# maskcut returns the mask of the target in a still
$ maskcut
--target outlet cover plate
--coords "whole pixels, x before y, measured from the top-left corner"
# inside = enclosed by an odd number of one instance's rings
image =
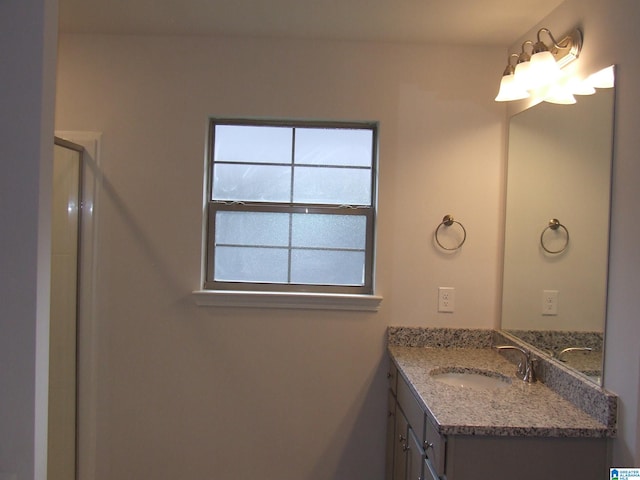
[[[455,308],[455,287],[439,287],[438,292],[438,312],[445,313],[450,313],[454,312]]]

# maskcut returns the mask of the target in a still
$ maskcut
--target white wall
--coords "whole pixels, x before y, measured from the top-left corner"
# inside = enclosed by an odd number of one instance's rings
[[[493,328],[498,323],[501,211],[504,147],[504,106],[492,102],[504,61],[504,49],[229,38],[63,35],[60,47],[57,129],[103,131],[97,286],[97,416],[96,479],[243,478],[330,480],[383,477],[385,412],[385,330],[388,324]],[[208,115],[380,120],[380,154],[377,292],[385,297],[379,313],[196,308],[189,292],[199,287],[204,143]],[[468,239],[461,252],[445,255],[433,246],[433,231],[446,213],[451,213],[467,227]],[[457,287],[455,314],[437,314],[437,286]]]
[[[2,171],[0,175],[0,444],[0,474],[15,475],[18,480],[46,477],[47,390],[48,384],[48,334],[50,251],[50,225],[49,210],[51,190],[51,167],[53,155],[53,133],[57,20],[57,2],[53,0],[7,0],[0,3],[0,86],[0,163]]]
[[[511,47],[510,51],[517,51],[523,39],[532,37],[539,27],[544,26],[561,35],[580,25],[584,34],[584,46],[579,61],[571,66],[578,73],[594,72],[611,64],[617,64],[616,93],[616,120],[611,231],[610,268],[607,327],[605,337],[605,362],[604,381],[605,387],[619,395],[619,437],[614,443],[614,462],[616,466],[640,466],[640,356],[637,343],[640,338],[638,270],[640,266],[640,252],[637,247],[640,236],[640,212],[638,196],[640,137],[637,131],[640,120],[640,91],[637,87],[640,76],[640,63],[637,21],[640,16],[640,3],[635,0],[567,0],[563,5]]]

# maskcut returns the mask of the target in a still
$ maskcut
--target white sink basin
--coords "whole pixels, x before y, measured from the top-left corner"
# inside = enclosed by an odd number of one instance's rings
[[[437,369],[430,372],[430,374],[435,380],[455,387],[482,390],[490,390],[506,388],[511,385],[511,378],[495,372],[481,370],[441,369]]]

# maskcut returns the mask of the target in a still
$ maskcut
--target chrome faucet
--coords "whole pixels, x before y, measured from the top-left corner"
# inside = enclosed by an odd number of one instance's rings
[[[565,363],[567,360],[562,359],[562,355],[568,352],[578,351],[582,351],[583,352],[588,353],[592,352],[593,349],[588,347],[569,347],[564,349],[557,354],[557,358]]]
[[[524,349],[520,347],[509,345],[502,345],[494,347],[498,350],[507,350],[505,349],[515,350],[521,353],[522,357],[520,361],[516,372],[516,376],[520,379],[527,383],[532,383],[536,382],[536,378],[535,373],[533,366],[533,360],[530,353]]]

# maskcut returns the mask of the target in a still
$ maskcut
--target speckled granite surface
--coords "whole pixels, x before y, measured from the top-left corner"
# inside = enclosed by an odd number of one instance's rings
[[[388,345],[419,347],[439,347],[446,348],[450,347],[461,348],[467,347],[472,348],[491,348],[493,331],[486,329],[462,329],[440,328],[402,327],[388,327],[388,333],[387,337]]]
[[[593,349],[589,352],[567,352],[562,355],[562,359],[567,365],[588,376],[595,377],[600,377],[602,373],[602,360],[603,336],[602,332],[556,331],[512,330],[507,330],[508,333],[539,349],[542,353],[547,353],[556,358],[563,349],[570,347],[580,347]]]
[[[550,350],[557,354],[563,349],[569,347],[588,347],[598,351],[602,350],[604,335],[600,332],[562,331],[555,331],[545,330],[541,331],[535,330],[505,330],[509,333],[542,350]]]
[[[616,397],[583,378],[579,375],[534,354],[538,361],[537,370],[545,383],[526,384],[515,377],[515,365],[491,348],[492,343],[518,343],[496,331],[488,330],[446,329],[431,329],[404,327],[390,327],[388,333],[388,349],[392,359],[408,381],[443,434],[517,436],[582,437],[612,437],[616,431]],[[431,370],[449,367],[486,370],[508,376],[513,380],[509,387],[496,390],[473,390],[450,386],[436,380],[429,374]]]
[[[494,336],[494,343],[513,343],[528,349],[533,352],[533,356],[537,359],[536,372],[538,376],[545,385],[602,423],[608,426],[611,436],[615,435],[617,426],[617,396],[595,384],[565,364],[538,352],[517,338],[502,332],[495,331]]]

